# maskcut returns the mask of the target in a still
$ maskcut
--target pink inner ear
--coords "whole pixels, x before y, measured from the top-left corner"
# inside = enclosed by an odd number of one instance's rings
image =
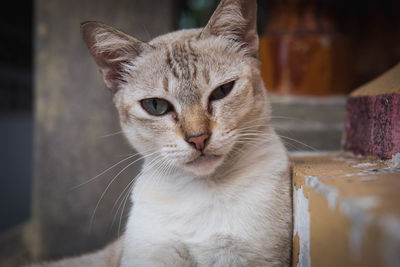
[[[114,28],[99,22],[85,22],[81,27],[84,40],[89,50],[100,70],[103,76],[104,81],[108,87],[114,91],[117,91],[124,82],[124,71],[123,64],[133,61],[148,45]]]
[[[96,55],[95,60],[99,67],[102,74],[103,74],[103,78],[107,86],[115,92],[119,89],[121,84],[125,82],[125,81],[122,75],[124,71],[123,70],[122,64],[127,62],[127,59],[122,57],[122,51],[117,50],[113,52],[104,52]]]
[[[104,82],[105,82],[107,87],[111,89],[114,94],[119,89],[121,84],[125,82],[119,73],[112,69],[102,69],[100,70],[103,75]]]

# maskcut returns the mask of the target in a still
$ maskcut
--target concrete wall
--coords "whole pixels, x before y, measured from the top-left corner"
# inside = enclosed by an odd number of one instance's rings
[[[81,38],[79,29],[81,21],[98,20],[114,26],[142,40],[147,40],[159,34],[172,30],[174,22],[174,0],[158,0],[150,2],[143,0],[85,0],[81,1],[55,0],[37,0],[35,4],[35,25],[36,29],[35,44],[35,114],[34,167],[32,222],[25,235],[34,258],[55,258],[67,255],[81,253],[101,246],[117,235],[120,216],[116,211],[120,202],[116,202],[123,190],[135,175],[140,166],[135,164],[124,171],[112,184],[103,197],[91,222],[93,214],[99,199],[115,175],[134,159],[127,161],[89,183],[78,188],[74,187],[97,175],[115,163],[134,153],[120,133],[112,134],[120,131],[117,113],[113,106],[111,95],[102,82],[100,75]],[[115,215],[116,223],[110,227]],[[122,228],[125,216],[122,216]]]
[[[301,96],[281,96],[270,94],[272,106],[272,124],[289,151],[337,151],[341,149],[341,142],[344,125],[346,96],[331,96],[322,98]]]

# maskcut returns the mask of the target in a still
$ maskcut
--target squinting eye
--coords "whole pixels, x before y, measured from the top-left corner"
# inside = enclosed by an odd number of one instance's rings
[[[234,85],[234,81],[232,81],[230,82],[220,86],[214,90],[211,94],[209,98],[209,101],[212,101],[221,99],[225,97],[229,94],[232,89]]]
[[[165,114],[173,110],[173,108],[171,104],[167,101],[162,99],[156,98],[151,98],[147,99],[141,100],[141,104],[144,109],[149,113],[152,115],[160,116]]]

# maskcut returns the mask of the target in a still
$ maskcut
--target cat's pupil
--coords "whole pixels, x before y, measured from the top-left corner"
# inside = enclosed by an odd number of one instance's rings
[[[220,86],[213,91],[210,96],[210,101],[217,100],[221,99],[225,97],[229,94],[233,87],[234,83],[234,81],[227,83],[221,86]]]
[[[172,105],[167,101],[162,99],[156,98],[151,98],[149,99],[145,99],[141,101],[141,104],[144,109],[149,113],[152,115],[160,116],[165,114],[172,110]]]

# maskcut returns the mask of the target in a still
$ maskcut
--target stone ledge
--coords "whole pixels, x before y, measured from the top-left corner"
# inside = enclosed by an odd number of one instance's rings
[[[345,153],[339,152],[335,153],[309,153],[305,155],[296,155],[292,157],[294,162],[293,173],[294,222],[294,254],[293,266],[400,266],[400,167],[392,161],[381,161],[356,157]]]

